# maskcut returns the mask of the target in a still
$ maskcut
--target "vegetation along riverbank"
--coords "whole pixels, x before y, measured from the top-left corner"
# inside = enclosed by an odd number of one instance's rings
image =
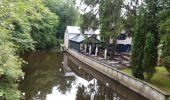
[[[18,56],[23,53],[27,52],[39,50],[59,45],[57,34],[61,34],[64,30],[67,24],[74,25],[76,25],[78,20],[77,19],[79,15],[77,11],[73,6],[73,2],[70,2],[70,6],[68,6],[68,3],[64,2],[61,0],[48,0],[17,0],[13,1],[9,0],[0,0],[0,100],[20,100],[21,96],[21,94],[19,90],[18,89],[18,82],[22,79],[24,78],[24,74],[21,69],[22,64],[26,63]],[[60,13],[60,9],[65,10],[61,12]],[[66,20],[67,18],[67,23],[62,20]],[[69,18],[70,15],[72,15],[72,18]]]

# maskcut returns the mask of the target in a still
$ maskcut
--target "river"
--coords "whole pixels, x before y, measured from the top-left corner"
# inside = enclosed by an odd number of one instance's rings
[[[100,73],[81,62],[77,59],[66,53],[56,52],[58,51],[52,50],[46,50],[48,51],[43,51],[35,52],[23,55],[23,59],[28,62],[27,63],[23,65],[23,72],[25,72],[25,74],[24,78],[20,83],[19,88],[25,96],[24,95],[24,100],[146,100],[145,98],[128,89],[128,88],[123,86],[117,82]]]

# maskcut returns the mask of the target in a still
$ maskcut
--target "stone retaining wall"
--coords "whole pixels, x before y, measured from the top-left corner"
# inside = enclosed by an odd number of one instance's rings
[[[117,81],[123,85],[136,92],[140,94],[149,99],[154,100],[170,100],[170,95],[164,93],[155,87],[145,82],[130,76],[110,66],[96,60],[92,58],[86,56],[73,50],[69,49],[66,50],[66,51],[84,63],[90,66],[100,72]]]

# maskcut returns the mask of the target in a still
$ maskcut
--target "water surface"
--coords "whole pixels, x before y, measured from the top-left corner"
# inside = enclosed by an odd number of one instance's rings
[[[25,95],[25,100],[145,100],[145,98],[139,95],[111,79],[91,68],[70,55],[69,54],[65,54],[54,51],[48,50],[50,51],[43,51],[26,54],[22,57],[29,63],[23,66],[23,70],[25,73],[25,78],[20,83],[20,89]]]

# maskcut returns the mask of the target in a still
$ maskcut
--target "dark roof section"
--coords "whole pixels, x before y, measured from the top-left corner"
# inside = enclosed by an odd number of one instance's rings
[[[101,41],[96,38],[94,39],[95,34],[94,36],[94,34],[86,35],[84,35],[80,34],[70,39],[70,41],[76,42],[79,43],[84,42],[84,41],[88,43],[101,43],[103,41]]]
[[[86,39],[84,35],[80,34],[78,34],[78,35],[70,39],[71,41],[78,42],[82,42]]]

